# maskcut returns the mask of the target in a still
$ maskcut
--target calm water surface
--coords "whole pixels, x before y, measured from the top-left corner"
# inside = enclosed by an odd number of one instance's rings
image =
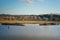
[[[31,36],[36,37],[34,36],[39,37],[60,37],[60,25],[50,25],[44,26],[40,26],[37,24],[23,24],[26,26],[17,26],[13,25],[0,25],[0,35],[5,36],[9,35],[10,36],[26,36],[33,37]],[[9,26],[9,30],[8,27],[8,26]]]

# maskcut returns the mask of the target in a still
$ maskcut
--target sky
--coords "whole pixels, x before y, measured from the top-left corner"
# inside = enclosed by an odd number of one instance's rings
[[[18,14],[25,15],[36,15],[45,14],[56,13],[54,14],[58,13],[59,15],[60,11],[60,0],[0,0],[0,14],[14,14],[18,15],[16,14],[20,15]]]

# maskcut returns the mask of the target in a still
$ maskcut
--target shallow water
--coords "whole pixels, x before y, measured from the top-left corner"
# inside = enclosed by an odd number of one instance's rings
[[[41,26],[40,24],[40,26],[37,24],[23,24],[26,26],[22,26],[10,25],[0,25],[0,35],[3,36],[9,36],[7,35],[12,36],[22,36],[35,37],[56,37],[54,38],[60,37],[60,25],[53,25]]]

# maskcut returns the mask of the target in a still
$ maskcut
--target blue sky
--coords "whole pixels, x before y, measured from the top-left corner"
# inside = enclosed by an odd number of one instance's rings
[[[0,0],[0,14],[3,14],[1,13],[6,14],[23,14],[21,15],[29,14],[27,15],[33,14],[31,15],[40,14],[44,14],[48,13],[46,14],[51,13],[60,13],[60,0]]]

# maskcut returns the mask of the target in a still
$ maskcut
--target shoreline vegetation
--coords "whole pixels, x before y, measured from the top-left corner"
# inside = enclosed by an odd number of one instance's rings
[[[1,17],[6,20],[7,19],[8,21],[11,17],[12,20],[16,19],[14,20],[23,20],[24,19],[26,21],[41,21],[39,20],[45,21],[43,20],[52,21],[60,21],[60,15],[58,14],[48,14],[36,15],[16,15],[4,14],[0,14],[0,19]],[[1,18],[0,20],[2,20]]]
[[[45,26],[45,24],[50,25],[60,24],[60,15],[54,14],[49,14],[37,15],[12,15],[4,14],[0,14],[0,23],[1,23],[5,24],[3,23],[11,24],[42,24],[40,25],[44,24]]]

